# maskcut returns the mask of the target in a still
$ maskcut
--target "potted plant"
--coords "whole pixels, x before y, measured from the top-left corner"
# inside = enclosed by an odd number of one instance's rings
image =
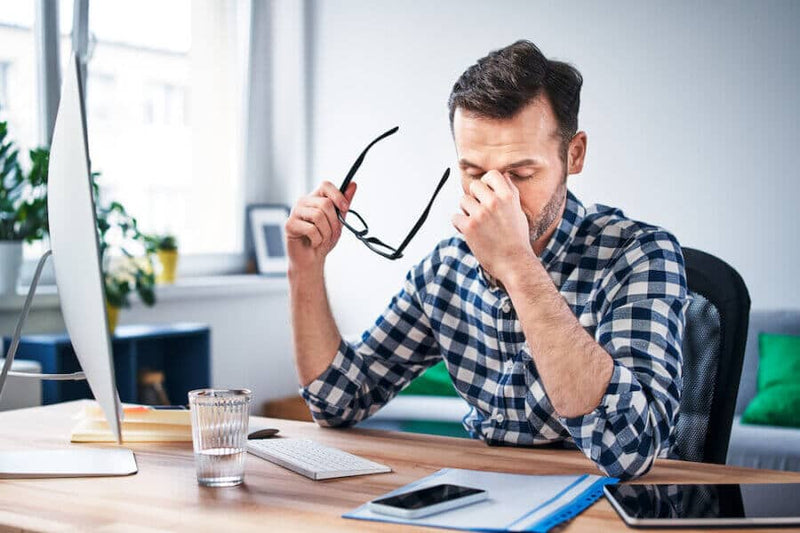
[[[22,245],[24,241],[31,242],[42,238],[46,232],[47,224],[47,204],[46,187],[49,158],[49,150],[42,148],[29,151],[30,163],[29,173],[25,173],[18,160],[19,152],[12,141],[8,139],[8,128],[6,122],[0,122],[0,294],[15,294],[22,258]]]
[[[151,306],[155,304],[155,294],[154,290],[155,280],[152,264],[147,256],[134,257],[124,255],[114,257],[108,261],[108,265],[104,270],[104,281],[106,293],[106,301],[109,325],[112,336],[118,322],[120,308],[130,307],[130,293],[135,290],[146,305]]]
[[[112,202],[106,206],[102,206],[99,200],[99,188],[96,181],[99,174],[93,172],[93,185],[96,198],[98,229],[110,330],[112,334],[116,326],[121,308],[130,306],[130,293],[135,291],[145,305],[152,306],[156,303],[155,286],[155,275],[152,261],[149,252],[148,238],[139,231],[137,220],[128,214],[124,207],[118,202]]]
[[[147,236],[148,248],[148,252],[157,254],[161,267],[156,279],[157,283],[166,284],[170,284],[175,282],[176,278],[178,259],[178,248],[176,236],[169,234],[160,235],[155,234]]]

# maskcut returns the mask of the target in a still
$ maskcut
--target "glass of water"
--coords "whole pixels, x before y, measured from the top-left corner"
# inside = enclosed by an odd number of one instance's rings
[[[239,485],[244,481],[244,467],[249,418],[249,407],[251,400],[251,391],[246,389],[231,390],[227,389],[197,389],[189,392],[189,401],[191,412],[193,445],[198,484],[210,487],[223,487]]]

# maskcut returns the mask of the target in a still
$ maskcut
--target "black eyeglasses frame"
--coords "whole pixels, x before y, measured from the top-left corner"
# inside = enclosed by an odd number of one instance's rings
[[[347,216],[351,215],[355,216],[363,227],[363,229],[358,229],[347,223],[338,208],[336,210],[337,216],[340,222],[374,253],[391,260],[402,258],[404,250],[423,225],[437,196],[449,178],[451,168],[447,168],[444,173],[426,207],[406,237],[396,249],[375,237],[367,237],[369,227],[360,214],[351,209],[347,212]],[[380,141],[394,134],[399,130],[398,125],[378,136],[367,145],[352,165],[339,189],[344,194],[351,181],[362,164],[368,151]]]

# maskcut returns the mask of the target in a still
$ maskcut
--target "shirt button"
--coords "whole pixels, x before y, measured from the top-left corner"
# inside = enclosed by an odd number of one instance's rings
[[[503,414],[502,413],[498,413],[500,414],[497,414],[496,418],[495,418],[498,423],[501,424],[505,421],[505,418]]]
[[[502,311],[505,313],[509,313],[511,310],[511,305],[507,300],[502,306]]]

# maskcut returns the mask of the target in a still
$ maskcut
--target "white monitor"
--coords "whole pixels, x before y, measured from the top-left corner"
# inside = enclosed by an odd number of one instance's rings
[[[82,84],[78,59],[74,54],[65,69],[60,102],[51,145],[48,181],[48,211],[51,248],[40,260],[0,375],[0,393],[7,375],[48,379],[87,379],[91,389],[103,412],[118,443],[122,442],[121,422],[122,406],[116,389],[113,360],[108,324],[89,160]],[[44,262],[52,252],[61,308],[70,339],[83,371],[73,375],[19,374],[9,371]],[[0,453],[0,477],[62,477],[128,475],[138,471],[132,451],[123,448],[109,449],[73,445],[59,450],[26,450]]]
[[[121,405],[116,388],[98,241],[97,226],[90,173],[83,93],[77,59],[74,55],[65,70],[60,103],[52,137],[48,177],[48,208],[49,232],[61,310],[71,342],[94,396],[102,407],[113,434],[121,442],[120,418],[122,414]]]

